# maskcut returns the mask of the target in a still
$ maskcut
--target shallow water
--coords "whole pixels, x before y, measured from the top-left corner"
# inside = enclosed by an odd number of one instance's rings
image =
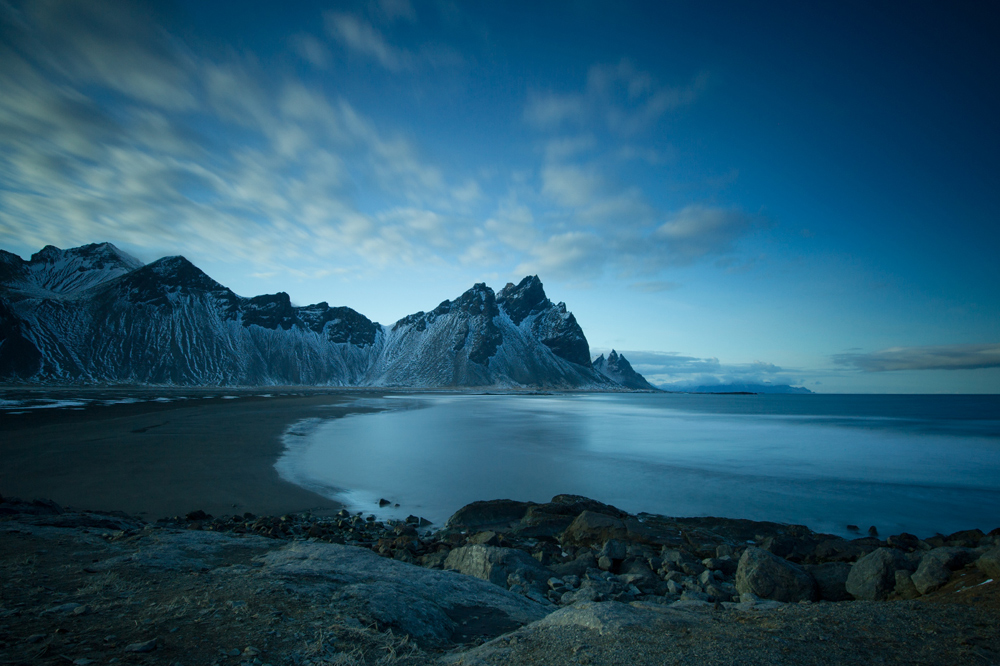
[[[589,496],[630,511],[679,516],[712,515],[804,524],[816,530],[847,535],[846,525],[875,526],[883,536],[904,531],[924,536],[975,527],[987,530],[1000,525],[1000,398],[993,396],[708,396],[657,394],[594,394],[541,396],[505,395],[402,396],[358,401],[385,412],[298,423],[286,436],[286,452],[276,465],[282,477],[347,504],[351,509],[384,517],[421,515],[440,525],[461,505],[480,499],[508,498],[544,502],[560,492]],[[401,505],[378,510],[381,496]]]

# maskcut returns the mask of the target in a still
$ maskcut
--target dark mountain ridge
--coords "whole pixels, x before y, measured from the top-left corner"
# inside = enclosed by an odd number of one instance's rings
[[[239,296],[181,256],[166,257],[145,265],[107,243],[64,250],[48,246],[27,261],[0,249],[0,380],[31,382],[193,385],[284,385],[459,387],[463,386],[573,388],[620,390],[626,387],[594,369],[585,335],[564,303],[552,304],[536,275],[497,293],[480,282],[454,300],[446,300],[430,312],[417,312],[386,327],[347,307],[331,307],[325,302],[298,307],[285,292],[249,297]]]

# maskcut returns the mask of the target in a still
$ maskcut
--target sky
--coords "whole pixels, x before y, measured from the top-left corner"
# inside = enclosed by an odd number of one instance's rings
[[[618,349],[653,383],[671,387],[732,382],[790,384],[825,393],[1000,393],[1000,10],[992,3],[471,2],[399,0],[343,3],[212,2],[126,3],[0,0],[0,247],[26,258],[48,243],[63,248],[107,240],[145,262],[180,253],[241,296],[287,291],[295,304],[347,305],[384,324],[458,296],[478,281],[497,289],[537,273],[551,299],[568,303],[596,354]]]

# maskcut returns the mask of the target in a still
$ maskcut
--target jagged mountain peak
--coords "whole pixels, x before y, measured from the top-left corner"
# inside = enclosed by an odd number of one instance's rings
[[[180,255],[174,255],[159,259],[145,266],[137,272],[157,277],[164,284],[169,286],[186,287],[208,291],[214,291],[226,288],[209,276],[185,257]]]
[[[624,355],[618,354],[613,348],[606,358],[603,354],[593,361],[593,366],[598,372],[619,384],[629,388],[645,390],[658,390],[649,383],[643,376],[634,370]]]
[[[501,291],[497,297],[498,301],[514,323],[519,324],[530,315],[539,313],[551,306],[551,302],[546,296],[542,283],[537,275],[524,277],[516,286],[512,283],[508,283]]]
[[[162,258],[144,266],[124,276],[119,280],[109,284],[107,288],[121,292],[131,302],[172,309],[174,301],[179,297],[188,297],[199,298],[210,294],[220,304],[227,315],[233,315],[239,307],[240,299],[236,294],[213,279],[184,257],[177,255]]]
[[[477,283],[449,305],[450,310],[458,309],[470,315],[480,315],[492,318],[499,314],[496,297],[494,291],[484,283]]]

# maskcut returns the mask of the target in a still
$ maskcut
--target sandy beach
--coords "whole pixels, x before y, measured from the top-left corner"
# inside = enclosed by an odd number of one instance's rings
[[[3,392],[6,399],[40,397],[64,399],[110,400],[139,395],[174,400],[88,406],[82,409],[55,408],[31,410],[25,413],[0,412],[0,494],[28,499],[47,498],[69,507],[131,513],[151,521],[200,509],[217,516],[248,512],[275,515],[309,509],[322,512],[340,508],[337,503],[282,480],[273,467],[283,448],[281,437],[288,426],[303,418],[334,418],[362,410],[347,406],[358,397],[383,394],[359,391],[292,389],[284,396],[282,389],[233,390],[99,389],[20,390],[13,388]]]

